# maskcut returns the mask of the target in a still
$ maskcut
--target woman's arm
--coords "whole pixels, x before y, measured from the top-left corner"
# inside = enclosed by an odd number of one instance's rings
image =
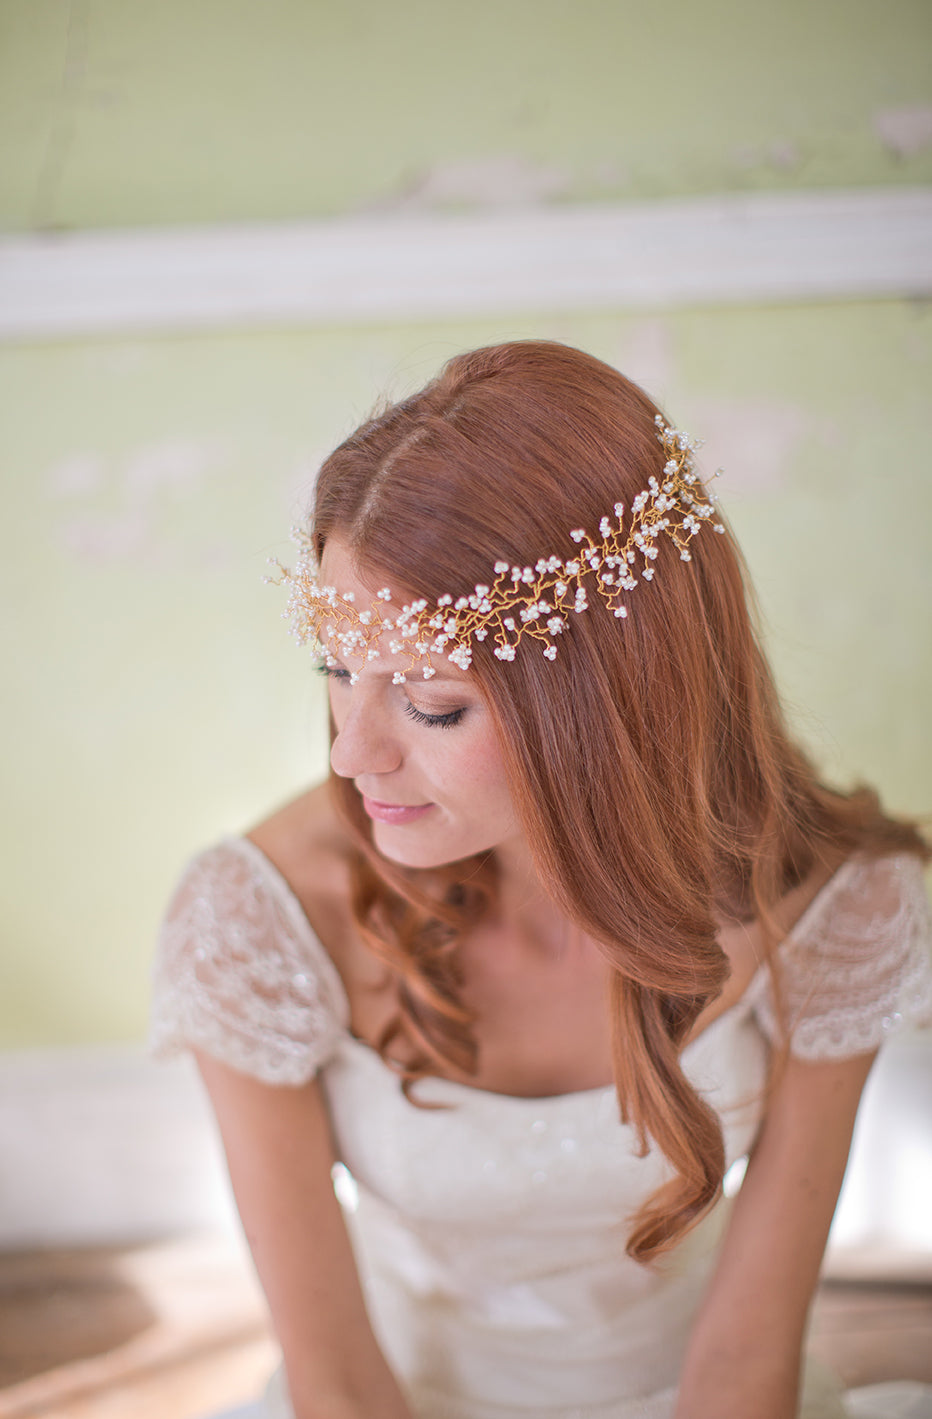
[[[847,1159],[858,1102],[874,1057],[871,1053],[840,1061],[808,1062],[791,1058],[769,1098],[766,1113],[729,1225],[722,1252],[691,1336],[682,1373],[676,1419],[795,1419],[806,1320]]]
[[[196,1057],[219,1123],[239,1210],[282,1348],[288,1384],[296,1419],[411,1419],[410,1412],[376,1342],[368,1318],[347,1232],[333,1191],[330,1171],[334,1160],[326,1110],[316,1080],[300,1087],[267,1086],[199,1052]]]

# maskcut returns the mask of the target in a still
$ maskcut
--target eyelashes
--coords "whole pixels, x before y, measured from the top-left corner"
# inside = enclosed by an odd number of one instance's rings
[[[404,705],[404,711],[414,722],[428,727],[451,728],[458,724],[467,712],[465,707],[459,708],[440,714],[430,714],[419,709],[407,699]],[[318,667],[318,672],[326,678],[348,685],[350,680],[350,674],[346,669],[323,664]]]
[[[405,705],[405,712],[417,723],[436,727],[449,728],[457,724],[464,717],[465,709],[461,708],[438,715],[428,714],[416,708],[411,702],[407,701]]]

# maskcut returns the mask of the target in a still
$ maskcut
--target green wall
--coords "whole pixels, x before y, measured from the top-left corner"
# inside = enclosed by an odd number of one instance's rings
[[[453,351],[494,339],[544,335],[582,345],[640,379],[726,470],[721,492],[760,587],[774,660],[799,726],[834,779],[872,778],[896,808],[921,811],[932,804],[929,527],[932,523],[927,404],[932,346],[928,305],[892,301],[551,317],[545,310],[516,319],[0,346],[4,670],[0,1045],[19,1046],[136,1038],[144,1031],[148,966],[159,913],[184,855],[222,832],[235,832],[324,770],[326,752],[321,687],[281,621],[282,594],[261,584],[267,556],[285,555],[317,461],[383,395],[416,387]],[[379,207],[495,204],[510,183],[528,201],[616,200],[741,189],[914,183],[932,176],[930,7],[905,3],[673,4],[638,7],[590,1],[514,0],[470,6],[266,3],[0,2],[0,216],[10,230],[287,219]]]
[[[14,229],[273,220],[374,208],[486,204],[507,195],[557,201],[650,199],[672,194],[920,182],[932,179],[930,132],[932,9],[925,0],[660,0],[648,5],[614,0],[394,0],[21,0],[0,2],[0,168],[5,172],[0,221]]]
[[[324,715],[319,685],[281,620],[282,593],[261,584],[268,555],[287,555],[287,529],[300,513],[313,464],[367,409],[376,392],[414,387],[450,352],[488,340],[543,334],[580,344],[651,383],[680,423],[708,437],[707,462],[727,467],[721,493],[758,579],[777,669],[803,732],[836,779],[873,778],[899,809],[920,810],[932,803],[929,527],[932,523],[932,487],[924,461],[932,324],[926,310],[881,303],[859,306],[696,312],[633,319],[615,315],[419,327],[44,347],[0,352],[7,438],[2,478],[14,528],[3,563],[3,608],[14,696],[6,701],[3,854],[9,893],[4,913],[3,1037],[10,1044],[127,1037],[143,1029],[147,963],[160,906],[183,855],[218,834],[237,830],[324,769]]]

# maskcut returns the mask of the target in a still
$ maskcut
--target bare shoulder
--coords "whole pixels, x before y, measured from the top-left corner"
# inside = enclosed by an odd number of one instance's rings
[[[329,786],[326,782],[296,797],[249,830],[245,835],[271,862],[284,879],[299,902],[316,935],[334,959],[338,960],[350,923],[350,869],[352,850],[348,835],[332,803]]]
[[[311,850],[345,854],[347,849],[346,832],[339,820],[331,798],[329,782],[324,781],[287,802],[251,828],[245,835],[274,861],[279,870],[291,877],[285,870],[289,866],[305,866]]]

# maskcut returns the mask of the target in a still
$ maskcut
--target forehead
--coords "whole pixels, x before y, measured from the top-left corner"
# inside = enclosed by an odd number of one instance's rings
[[[470,676],[440,653],[434,653],[429,660],[412,659],[401,647],[397,639],[399,632],[393,628],[379,629],[383,619],[391,620],[412,597],[389,585],[384,575],[359,566],[351,550],[342,539],[335,537],[327,540],[320,561],[320,583],[335,590],[343,609],[335,608],[335,615],[322,619],[317,636],[325,655],[341,663],[350,662],[357,671],[364,665],[369,673],[402,674],[411,682],[468,682]]]
[[[384,575],[359,566],[350,548],[339,538],[331,538],[326,543],[320,560],[319,581],[321,588],[334,590],[348,620],[371,623],[373,635],[382,621],[391,620],[401,611],[404,602],[411,599],[390,586]],[[381,649],[387,654],[387,644]]]
[[[358,579],[355,560],[346,542],[338,536],[330,536],[325,543],[320,560],[322,572],[325,568],[328,573],[328,579],[338,572],[344,577]]]
[[[326,541],[320,561],[321,581],[336,588],[342,597],[349,591],[356,592],[361,603],[376,599],[377,592],[386,586],[385,577],[359,566],[353,553],[344,540],[338,537],[331,537]]]

